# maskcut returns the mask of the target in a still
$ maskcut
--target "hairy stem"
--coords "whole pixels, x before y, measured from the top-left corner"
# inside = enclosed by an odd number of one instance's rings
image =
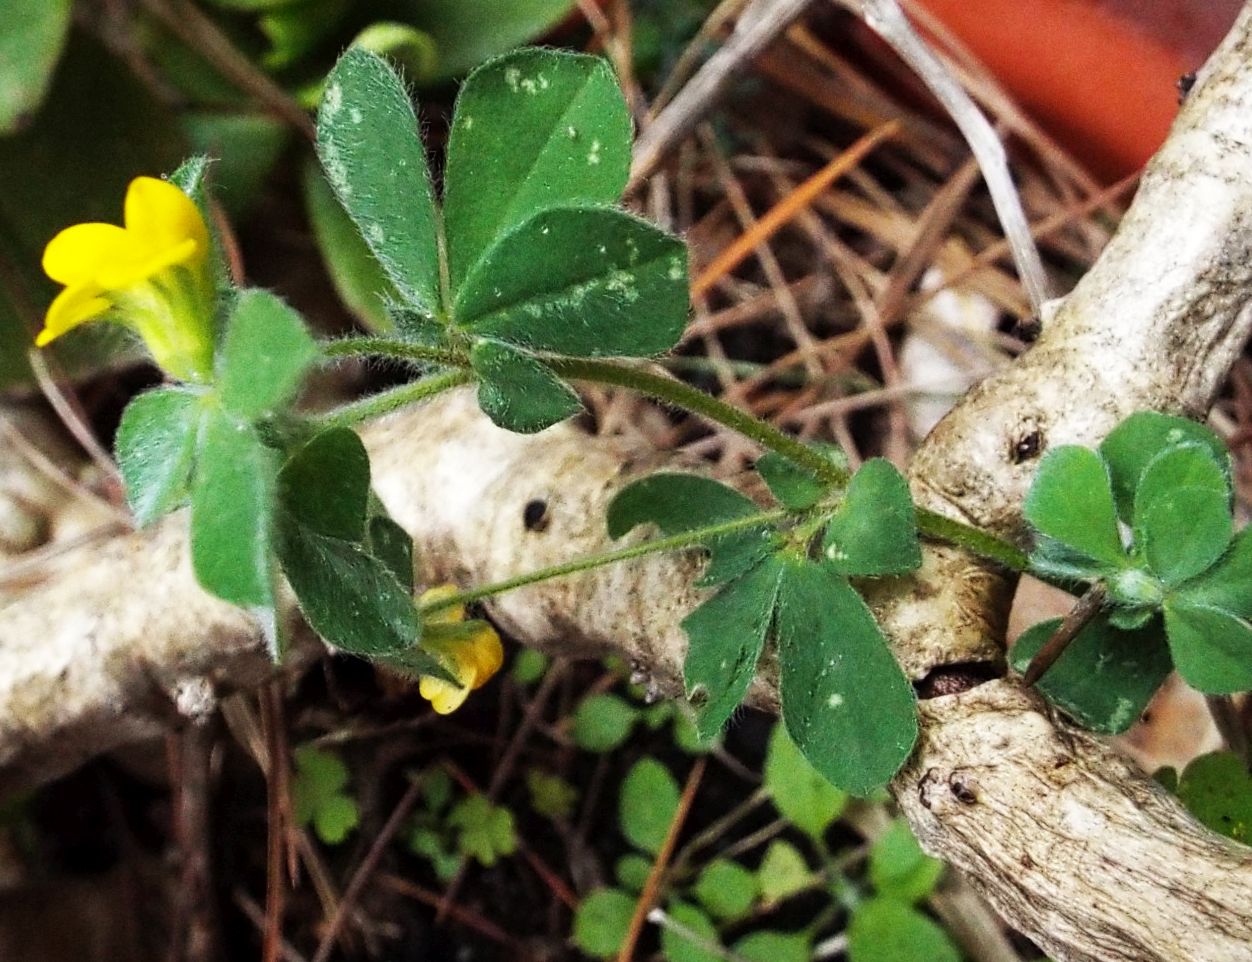
[[[355,426],[371,419],[387,414],[414,403],[425,400],[472,380],[472,374],[468,370],[456,369],[430,376],[360,400],[337,409],[319,418],[316,423],[318,428],[322,430]]]
[[[383,336],[352,336],[324,342],[321,346],[322,355],[328,359],[342,359],[354,357],[383,356],[399,360],[437,364],[464,368],[468,362],[462,355],[447,349],[418,344]]]

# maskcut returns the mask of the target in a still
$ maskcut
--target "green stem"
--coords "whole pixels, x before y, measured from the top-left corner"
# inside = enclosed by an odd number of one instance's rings
[[[416,344],[382,336],[352,336],[325,342],[320,345],[324,358],[333,359],[367,356],[385,356],[399,360],[438,364],[464,368],[468,363],[463,356],[447,349]]]
[[[618,549],[597,553],[486,585],[456,593],[421,606],[424,615],[465,604],[540,582],[648,555],[698,546],[715,537],[766,525],[788,517],[792,514],[783,508],[752,514]]]
[[[468,370],[453,370],[430,376],[360,400],[337,409],[316,420],[318,430],[352,427],[363,422],[425,399],[471,381],[473,376]]]
[[[919,532],[928,537],[953,544],[981,557],[995,562],[1014,571],[1023,572],[1029,568],[1029,556],[1016,546],[978,529],[924,508],[917,507],[917,522]]]
[[[831,485],[845,484],[849,479],[849,473],[817,451],[751,414],[724,402],[683,382],[636,367],[613,362],[561,357],[545,358],[545,363],[559,375],[572,379],[626,387],[730,428],[811,472],[814,476]]]

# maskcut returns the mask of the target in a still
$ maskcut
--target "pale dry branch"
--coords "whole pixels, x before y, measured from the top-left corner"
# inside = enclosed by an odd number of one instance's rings
[[[1060,961],[1221,962],[1252,958],[1252,852],[1204,831],[1167,795],[1104,745],[1066,726],[1011,677],[983,683],[966,665],[1003,666],[1003,625],[1012,587],[1010,580],[950,548],[929,548],[918,576],[876,586],[872,599],[901,662],[913,679],[947,678],[953,693],[922,700],[920,746],[892,789],[927,849],[958,866],[1004,915]],[[1061,443],[1095,444],[1123,415],[1140,408],[1199,414],[1209,405],[1252,326],[1252,7],[1205,70],[1115,239],[1022,359],[981,385],[938,426],[914,460],[911,482],[919,502],[1017,540],[1025,536],[1020,506],[1035,465],[1015,462],[1022,436],[1037,432],[1044,448]],[[203,711],[211,687],[249,685],[266,674],[260,634],[243,614],[202,594],[188,572],[183,518],[175,516],[151,532],[121,537],[74,552],[57,580],[27,591],[0,612],[0,787],[37,783],[96,753],[157,729],[171,711]],[[620,483],[665,463],[660,455],[562,426],[528,439],[493,429],[463,393],[374,425],[366,432],[380,495],[420,544],[425,577],[480,583],[604,547],[603,508]],[[686,642],[677,623],[698,601],[695,559],[678,555],[603,569],[504,595],[488,609],[518,640],[564,653],[619,652],[674,691]],[[768,666],[751,694],[755,705],[776,707],[773,673]],[[542,502],[546,524],[524,523],[530,502]]]

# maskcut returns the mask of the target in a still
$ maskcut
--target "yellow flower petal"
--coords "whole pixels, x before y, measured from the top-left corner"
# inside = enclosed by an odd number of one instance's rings
[[[153,253],[183,247],[185,241],[194,241],[193,254],[207,254],[209,243],[208,232],[197,206],[180,188],[170,182],[151,177],[136,177],[129,186],[124,205],[124,221],[126,230],[134,235]]]
[[[430,701],[433,709],[438,714],[445,715],[454,711],[464,703],[470,691],[470,687],[460,687],[439,679],[429,676],[422,676],[419,683],[419,691],[422,697]]]
[[[455,584],[447,583],[427,589],[418,598],[419,608],[452,596],[458,593],[459,589]],[[440,624],[459,622],[465,619],[465,608],[463,604],[441,609],[426,616],[427,622]]]
[[[44,271],[53,280],[64,285],[73,285],[95,280],[102,269],[107,266],[139,259],[142,253],[134,237],[118,226],[104,223],[85,223],[68,227],[57,234],[45,248],[42,264]]]
[[[471,688],[476,689],[485,684],[503,665],[503,649],[498,633],[484,622],[482,627],[473,637],[462,644],[461,648],[467,665],[473,664]]]
[[[140,256],[129,262],[119,261],[103,266],[97,276],[99,284],[106,289],[118,290],[143,283],[168,268],[184,264],[196,257],[198,249],[196,242],[190,239],[185,239],[177,244],[166,248],[142,252]]]
[[[110,301],[103,297],[99,288],[89,284],[82,284],[65,288],[52,302],[45,317],[45,325],[36,338],[36,346],[42,347],[70,330],[108,310],[112,306]]]

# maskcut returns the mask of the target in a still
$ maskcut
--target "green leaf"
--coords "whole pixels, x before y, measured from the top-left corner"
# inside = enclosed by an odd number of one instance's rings
[[[627,739],[639,713],[634,707],[618,696],[608,693],[590,695],[580,703],[572,719],[572,734],[575,744],[584,750],[599,753],[611,751],[617,748]]]
[[[921,566],[921,554],[917,534],[915,508],[905,479],[887,460],[876,458],[866,462],[851,479],[845,499],[830,521],[823,542],[823,553],[836,571],[849,576],[879,576],[904,574]]]
[[[1198,820],[1212,830],[1244,844],[1252,843],[1252,777],[1239,757],[1229,752],[1215,752],[1195,759],[1189,763],[1178,783],[1177,793],[1180,799]]]
[[[368,519],[366,528],[367,542],[366,547],[369,553],[381,562],[407,593],[411,594],[414,588],[414,569],[413,542],[407,531],[389,517],[376,514]]]
[[[629,891],[638,893],[642,891],[652,870],[653,862],[648,858],[632,852],[619,858],[615,865],[615,876],[621,884]]]
[[[525,685],[534,684],[542,678],[550,663],[550,659],[542,653],[533,649],[525,648],[518,652],[515,657],[512,669],[512,677],[518,684]]]
[[[823,836],[827,828],[839,818],[848,803],[848,795],[832,785],[812,766],[795,745],[782,724],[776,724],[771,735],[763,770],[764,786],[770,793],[777,810],[794,825],[815,838]]]
[[[768,903],[777,903],[808,887],[813,882],[813,875],[799,850],[789,842],[775,839],[769,846],[758,869],[758,886],[762,897]]]
[[[1061,446],[1048,451],[1041,461],[1024,506],[1025,517],[1040,534],[1056,541],[1090,560],[1092,570],[1117,570],[1127,563],[1119,533],[1108,471],[1099,455],[1088,449],[1076,446]]]
[[[1174,663],[1179,673],[1192,687],[1207,694],[1229,694],[1252,689],[1252,628],[1246,620],[1224,610],[1203,606],[1184,598],[1167,600],[1164,608],[1166,631]]]
[[[554,374],[549,367],[533,356],[500,342],[481,340],[471,350],[471,366],[480,379],[478,395],[479,406],[497,426],[519,433],[536,433],[576,414],[583,409],[577,394]]]
[[[944,871],[944,863],[925,854],[918,843],[908,823],[903,819],[896,819],[885,832],[875,840],[870,850],[868,875],[878,894],[912,904],[932,894]]]
[[[648,523],[656,524],[663,535],[673,535],[759,513],[761,508],[745,496],[720,482],[694,475],[670,473],[659,473],[629,483],[614,496],[607,511],[608,534],[612,539],[620,538],[637,526]],[[711,559],[700,584],[708,585],[730,580],[744,573],[764,559],[772,549],[772,539],[766,526],[709,539],[705,543],[711,554]]]
[[[577,947],[587,954],[594,957],[608,959],[617,954],[626,937],[635,909],[635,899],[627,893],[615,888],[604,888],[593,892],[581,903],[574,915],[572,937]]]
[[[697,732],[702,739],[713,738],[741,703],[756,672],[756,667],[772,622],[782,568],[778,560],[768,559],[738,579],[728,584],[684,619],[682,625],[689,642],[684,667],[684,679],[686,694],[695,712]]]
[[[273,604],[273,563],[271,553],[271,531],[276,470],[276,454],[262,445],[254,430],[218,412],[206,411],[192,490],[191,532],[191,557],[197,580],[206,590],[234,604],[245,607],[267,607]]]
[[[737,918],[747,913],[754,903],[757,893],[757,879],[753,873],[738,863],[727,859],[716,859],[708,864],[702,871],[692,889],[692,895],[715,917],[721,919]]]
[[[1235,537],[1229,550],[1216,566],[1202,576],[1176,590],[1174,595],[1192,605],[1223,609],[1245,618],[1252,617],[1252,526],[1240,531]]]
[[[1230,490],[1228,478],[1205,445],[1185,444],[1167,449],[1154,458],[1142,472],[1135,497],[1134,520],[1136,548],[1142,551],[1151,570],[1167,585],[1175,585],[1204,571],[1217,561],[1229,544],[1233,529],[1230,507]]]
[[[579,796],[578,790],[563,778],[537,769],[529,769],[526,774],[526,782],[531,802],[531,807],[539,814],[556,821],[568,820],[574,814]]]
[[[318,355],[317,347],[299,315],[276,296],[264,290],[251,289],[240,292],[235,301],[219,360],[219,391],[224,408],[242,418],[255,419],[280,407],[295,394],[307,368]]]
[[[46,92],[68,35],[73,4],[71,0],[6,0],[3,29],[0,29],[0,135],[19,127],[36,111]]]
[[[863,796],[885,785],[908,757],[918,733],[914,691],[889,650],[869,609],[848,583],[827,565],[789,558],[782,579],[778,605],[777,631],[780,655],[782,713],[789,734],[814,767],[839,788]]]
[[[189,495],[189,483],[195,458],[203,407],[196,395],[180,389],[161,388],[139,395],[126,407],[115,440],[115,452],[126,489],[127,502],[140,526],[146,526],[184,502]]]
[[[1098,449],[1108,466],[1119,515],[1128,525],[1133,519],[1135,494],[1141,475],[1151,460],[1166,448],[1189,442],[1204,444],[1226,473],[1230,474],[1230,454],[1223,441],[1206,426],[1191,420],[1150,411],[1142,411],[1131,415],[1120,423],[1106,438]]]
[[[793,932],[760,931],[749,934],[734,944],[733,951],[738,958],[751,962],[809,962],[812,956],[812,947],[809,937],[803,932]]]
[[[280,526],[277,547],[283,570],[311,627],[324,639],[344,651],[364,655],[412,655],[420,633],[420,624],[411,595],[382,562],[366,553],[361,545],[325,535],[296,522],[288,515]]]
[[[661,945],[662,953],[668,962],[723,962],[725,956],[718,950],[719,942],[716,928],[704,912],[692,905],[676,902],[670,906],[669,916],[681,929],[671,926],[664,927],[661,932]]]
[[[1126,731],[1140,716],[1157,690],[1172,670],[1172,662],[1160,621],[1156,618],[1136,630],[1121,630],[1112,626],[1103,614],[1087,625],[1073,640],[1051,668],[1039,679],[1038,688],[1053,702],[1084,727],[1107,734],[1116,734]],[[1061,618],[1035,624],[1020,636],[1011,651],[1012,666],[1019,672],[1024,672],[1029,662],[1061,623]]]
[[[398,17],[432,36],[439,57],[436,75],[431,80],[444,80],[459,76],[495,55],[543,34],[561,21],[574,5],[572,0],[404,0],[397,9]]]
[[[383,59],[359,48],[349,49],[330,72],[318,115],[317,144],[319,157],[335,194],[361,232],[363,239],[405,300],[423,313],[434,315],[440,305],[440,270],[434,195],[413,107],[402,81]]]
[[[757,460],[755,468],[780,504],[793,510],[804,510],[816,504],[829,493],[830,486],[814,476],[807,470],[775,451],[768,451]],[[847,458],[840,449],[813,447],[830,456],[832,463],[847,468]]]
[[[359,811],[356,801],[344,791],[349,779],[348,769],[337,755],[310,744],[301,746],[295,750],[295,775],[292,786],[294,816],[297,823],[306,826],[312,826],[323,842],[333,845],[341,843],[359,823]]]
[[[673,777],[661,763],[651,758],[644,758],[635,764],[628,773],[622,786],[619,804],[619,823],[623,834],[636,847],[650,854],[656,854],[661,848],[679,804],[679,788]]]
[[[366,512],[369,500],[370,469],[368,456],[358,436],[348,428],[336,428],[317,435],[293,453],[279,473],[279,496],[284,509],[296,523],[325,536],[348,541],[360,541],[365,535]]]
[[[397,292],[353,222],[335,196],[320,167],[310,159],[302,168],[302,182],[304,201],[313,235],[330,278],[340,298],[351,313],[368,329],[375,332],[389,332],[396,326],[386,310],[386,303],[397,298]]]
[[[332,37],[353,5],[350,0],[304,0],[304,2],[272,8],[259,18],[258,26],[269,42],[270,48],[261,59],[262,66],[271,71],[278,71],[291,67],[312,54]]]
[[[517,849],[517,837],[513,814],[508,808],[492,804],[484,795],[476,794],[468,797],[456,805],[448,815],[448,824],[458,830],[458,849],[461,854],[473,858],[486,868],[494,865],[500,857],[514,854]]]
[[[878,898],[862,903],[855,912],[848,929],[848,962],[960,962],[961,955],[944,930],[918,911],[895,900]]]
[[[366,26],[353,40],[350,46],[364,49],[379,55],[399,66],[406,77],[420,84],[435,77],[438,65],[438,52],[435,42],[428,32],[416,29],[405,23],[390,21],[379,21]]]
[[[509,232],[490,249],[457,291],[455,309],[457,324],[475,334],[496,338],[534,350],[582,357],[605,356],[646,357],[672,348],[685,328],[688,310],[687,253],[683,242],[624,212],[606,208],[562,208],[541,212]]]
[[[555,50],[531,49],[517,51],[483,65],[467,78],[458,97],[448,144],[445,183],[445,217],[452,287],[455,292],[496,240],[541,211],[557,207],[616,203],[626,183],[630,158],[631,123],[624,98],[610,65],[601,58]]]

